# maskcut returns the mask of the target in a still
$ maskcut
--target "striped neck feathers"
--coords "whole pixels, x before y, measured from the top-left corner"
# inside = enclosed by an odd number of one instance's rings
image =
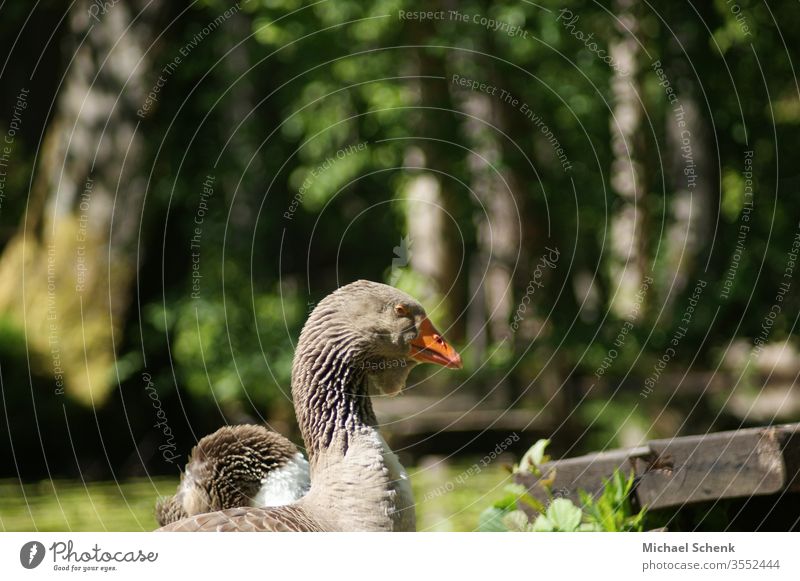
[[[364,428],[374,427],[377,423],[367,389],[364,362],[371,356],[369,343],[356,333],[326,326],[327,317],[322,316],[309,320],[302,332],[297,348],[292,374],[292,391],[299,426],[311,462],[319,452],[346,454],[352,435]]]

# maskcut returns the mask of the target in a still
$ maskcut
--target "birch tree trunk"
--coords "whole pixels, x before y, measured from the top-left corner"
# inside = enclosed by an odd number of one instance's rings
[[[695,69],[702,70],[714,64],[703,60],[703,48],[695,35],[686,34],[678,28],[678,38],[669,40],[670,65],[665,73],[675,89],[676,101],[670,104],[666,116],[666,166],[668,173],[666,181],[672,194],[669,199],[670,223],[666,233],[664,274],[657,282],[668,309],[686,287],[694,269],[705,266],[697,262],[707,259],[704,251],[710,251],[710,243],[715,227],[713,221],[716,193],[717,174],[708,124],[702,112],[702,96],[698,89],[694,71],[687,61],[692,58]]]
[[[646,178],[643,165],[645,143],[641,129],[644,112],[640,100],[641,91],[640,68],[641,49],[636,38],[640,28],[635,12],[637,4],[634,0],[614,0],[613,10],[622,25],[618,23],[615,37],[610,46],[610,54],[616,64],[611,81],[611,90],[613,98],[613,115],[610,122],[612,153],[611,185],[618,197],[610,220],[609,279],[616,282],[610,287],[610,308],[618,317],[627,317],[633,312],[637,293],[645,276],[647,265],[644,200],[646,193]]]

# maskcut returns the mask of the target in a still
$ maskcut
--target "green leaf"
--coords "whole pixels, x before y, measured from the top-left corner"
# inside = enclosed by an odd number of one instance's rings
[[[503,489],[505,492],[516,497],[519,497],[527,494],[528,490],[525,486],[515,482],[511,482],[513,483],[506,484]]]
[[[603,479],[603,490],[599,497],[595,498],[583,491],[578,491],[586,520],[599,530],[608,532],[637,531],[643,530],[644,526],[645,510],[633,514],[630,497],[634,482],[634,474],[632,473],[626,478],[622,471],[616,470],[609,479]]]
[[[576,531],[580,524],[582,516],[582,511],[569,500],[563,498],[559,498],[554,500],[548,508],[546,514],[556,530],[566,532]]]
[[[526,532],[531,530],[528,517],[522,510],[515,510],[503,516],[502,521],[508,531],[517,532]]]
[[[503,517],[509,512],[492,506],[484,510],[480,515],[478,521],[478,529],[482,532],[507,532],[507,529],[503,521]]]
[[[577,532],[603,532],[602,528],[599,524],[592,522],[588,523],[582,523],[579,527]]]
[[[522,493],[517,493],[506,489],[506,494],[498,500],[493,503],[493,507],[507,512],[516,508],[516,504],[518,499]]]
[[[545,506],[538,500],[529,494],[527,488],[517,483],[509,483],[504,488],[505,495],[493,503],[492,507],[500,510],[504,512],[509,512],[517,509],[518,503],[522,503],[528,506],[533,510],[540,513],[545,511]]]
[[[539,517],[534,521],[532,529],[535,532],[553,532],[556,530],[552,522],[548,519],[546,515],[539,515]]]
[[[528,472],[537,473],[540,466],[549,460],[549,457],[545,455],[545,451],[550,442],[548,439],[540,439],[524,454],[519,464],[518,471],[523,472]]]

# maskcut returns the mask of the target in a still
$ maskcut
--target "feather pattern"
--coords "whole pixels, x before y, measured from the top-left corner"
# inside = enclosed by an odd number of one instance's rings
[[[163,527],[163,531],[368,531],[415,530],[413,499],[405,472],[379,433],[367,386],[364,362],[387,357],[385,350],[392,345],[393,331],[381,323],[396,303],[408,304],[424,315],[422,308],[414,299],[392,287],[367,281],[358,281],[339,289],[321,301],[310,315],[300,335],[292,367],[292,392],[299,426],[305,443],[311,471],[311,490],[294,504],[267,508],[234,508],[182,519]],[[401,343],[395,356],[408,357],[408,347]],[[414,362],[409,361],[402,371],[402,384]]]
[[[302,497],[309,488],[308,465],[294,444],[279,434],[263,426],[253,425],[234,425],[221,428],[212,434],[202,438],[192,450],[184,473],[175,496],[159,500],[156,507],[156,519],[162,526],[192,515],[235,507],[286,504]],[[287,470],[286,477],[291,477],[293,487],[281,490],[273,484],[272,490],[263,490],[266,482],[276,483]],[[271,499],[270,494],[280,496]]]

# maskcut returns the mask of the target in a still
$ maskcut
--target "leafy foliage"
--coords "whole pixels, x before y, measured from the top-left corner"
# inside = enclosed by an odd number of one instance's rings
[[[577,506],[569,499],[557,496],[552,489],[555,473],[553,468],[545,476],[543,465],[550,460],[545,454],[549,440],[539,440],[527,451],[514,473],[529,472],[540,478],[536,484],[547,496],[549,502],[543,503],[536,498],[523,486],[515,483],[507,486],[505,495],[482,513],[479,519],[479,530],[486,532],[639,532],[643,530],[646,510],[634,511],[630,498],[634,483],[633,473],[627,478],[617,469],[610,479],[604,479],[602,493],[596,498],[584,491],[577,491],[582,505]],[[529,513],[535,515],[531,520]]]
[[[751,349],[782,279],[800,211],[794,155],[800,114],[791,50],[799,45],[800,13],[793,3],[738,2],[754,34],[746,35],[728,2],[668,3],[657,12],[638,2],[636,38],[643,48],[640,75],[643,130],[635,149],[644,151],[641,207],[648,211],[648,246],[638,261],[652,266],[655,284],[621,346],[617,338],[626,321],[608,309],[620,281],[605,267],[610,241],[610,218],[621,204],[610,180],[614,163],[609,104],[613,103],[612,70],[558,20],[558,11],[534,2],[463,0],[457,10],[524,29],[524,39],[455,19],[421,22],[400,20],[397,13],[452,7],[406,0],[300,2],[296,0],[248,1],[198,43],[195,36],[232,5],[221,0],[166,3],[157,41],[143,58],[145,84],[156,83],[165,65],[182,56],[181,64],[167,76],[151,112],[135,124],[143,159],[134,179],[118,185],[121,199],[129,188],[146,189],[146,203],[137,217],[137,279],[124,303],[131,307],[114,315],[116,360],[105,384],[92,386],[119,405],[124,394],[138,394],[144,366],[158,381],[166,405],[197,428],[217,403],[224,417],[208,420],[212,428],[224,419],[284,416],[292,347],[309,306],[342,283],[360,278],[390,281],[416,295],[431,287],[431,272],[393,268],[396,247],[409,236],[408,188],[422,165],[447,177],[449,220],[458,225],[459,253],[436,266],[458,265],[461,288],[439,290],[464,302],[464,310],[451,309],[437,296],[423,297],[458,348],[469,344],[464,374],[474,378],[465,389],[481,393],[494,382],[507,400],[565,417],[568,403],[572,422],[594,428],[578,445],[583,451],[651,431],[654,437],[733,421],[727,392],[709,409],[691,402],[685,415],[669,384],[644,401],[626,388],[642,384],[666,349],[692,289],[671,284],[704,276],[710,284],[672,361],[673,371],[717,369],[733,340]],[[66,48],[80,43],[61,20],[80,4],[52,0],[42,3],[4,3],[0,20],[0,52],[8,56],[0,99],[0,135],[10,129],[18,88],[29,87],[31,98],[2,177],[0,244],[4,253],[29,214],[74,211],[78,198],[46,185],[33,188],[62,99],[57,92],[69,74],[87,74]],[[526,325],[508,341],[508,320],[489,320],[484,272],[498,247],[486,232],[486,212],[498,193],[473,167],[484,142],[499,176],[510,176],[523,237],[517,246],[526,258],[516,265],[499,258],[497,267],[514,273],[502,302],[515,305],[524,297],[532,261],[547,243],[559,246],[564,262],[534,296]],[[710,163],[705,199],[688,209],[680,205],[681,175],[668,162],[673,106],[650,65],[660,62],[678,96],[707,131],[693,133]],[[33,380],[33,393],[54,393],[53,365],[47,349],[30,349],[19,319],[0,324],[0,355],[6,386]],[[568,155],[575,170],[566,175],[541,131],[515,108],[494,98],[488,111],[472,102],[479,93],[452,83],[453,74],[498,86],[542,117]],[[581,18],[575,25],[606,51],[619,33],[612,9],[587,0],[570,0],[563,5]],[[211,173],[216,185],[203,220],[199,254],[201,298],[191,299],[193,257],[189,242],[195,234],[201,183]],[[770,330],[770,341],[792,340],[793,316],[800,308],[800,294],[789,292]],[[677,230],[689,240],[713,233],[714,240],[680,250],[687,269],[678,275],[663,253]],[[744,154],[753,151],[751,172],[758,203],[746,224]],[[81,312],[59,300],[59,321],[79,332]],[[625,386],[607,398],[586,398],[575,392],[588,379],[597,390]],[[540,374],[567,387],[550,393],[526,388]],[[128,147],[125,135],[110,125],[102,147]],[[148,418],[150,401],[130,398],[122,405]],[[717,298],[730,267],[738,269],[729,297]],[[118,102],[125,110],[142,104],[126,92]],[[18,282],[8,275],[0,283],[0,297]],[[682,219],[704,213],[703,221],[690,229]],[[742,225],[748,228],[744,251],[736,250]],[[45,424],[63,420],[59,405],[52,417],[38,417]],[[350,155],[336,155],[357,143],[367,147]],[[80,192],[82,183],[65,183],[63,191]],[[476,129],[476,118],[499,123]],[[291,220],[283,217],[296,201]],[[54,132],[54,143],[69,136]]]

